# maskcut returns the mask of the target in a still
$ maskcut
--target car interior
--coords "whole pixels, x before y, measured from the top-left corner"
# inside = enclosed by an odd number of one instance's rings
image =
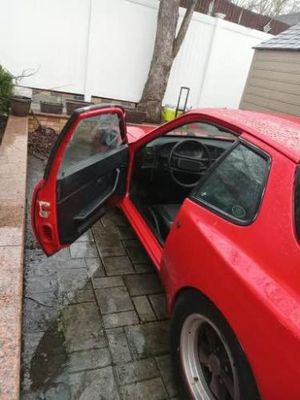
[[[201,122],[194,122],[179,127],[149,142],[137,152],[135,157],[130,192],[130,196],[135,205],[148,224],[160,243],[164,243],[180,207],[184,200],[205,175],[207,171],[220,157],[224,152],[232,146],[237,139],[235,134],[219,126]]]

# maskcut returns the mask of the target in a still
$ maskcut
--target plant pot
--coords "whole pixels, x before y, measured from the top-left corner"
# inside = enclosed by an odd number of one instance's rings
[[[40,108],[41,112],[55,114],[62,114],[63,108],[63,104],[61,103],[53,103],[45,101],[40,101]]]
[[[68,99],[66,99],[66,110],[68,115],[71,115],[76,109],[84,107],[95,104],[91,102],[86,102],[82,100]]]
[[[15,96],[11,98],[10,104],[11,110],[11,114],[17,116],[26,116],[29,114],[31,105],[31,98],[23,96]]]
[[[140,111],[136,109],[125,109],[126,113],[126,121],[130,123],[135,123],[140,124],[144,122],[146,117],[146,113],[144,111]]]

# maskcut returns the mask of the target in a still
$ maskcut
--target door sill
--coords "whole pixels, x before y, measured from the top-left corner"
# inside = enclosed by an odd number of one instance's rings
[[[145,220],[136,208],[132,201],[130,200],[129,196],[124,197],[119,206],[127,218],[147,252],[159,273],[160,270],[161,262],[163,248],[149,227]]]

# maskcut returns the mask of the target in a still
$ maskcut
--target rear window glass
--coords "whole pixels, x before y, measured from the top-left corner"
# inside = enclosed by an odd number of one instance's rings
[[[227,156],[211,173],[194,193],[195,199],[227,217],[243,223],[249,223],[255,216],[257,212],[265,185],[268,172],[268,159],[245,145],[239,143]]]
[[[300,167],[298,167],[296,177],[296,182],[295,201],[295,209],[296,227],[297,232],[299,239],[300,237]]]

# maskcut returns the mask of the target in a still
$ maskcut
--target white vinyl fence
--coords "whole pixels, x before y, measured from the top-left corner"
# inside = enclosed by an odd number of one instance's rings
[[[14,74],[19,74],[24,70],[35,70],[36,74],[21,81],[22,85],[45,89],[52,89],[68,92],[83,94],[88,100],[91,95],[137,102],[140,98],[150,65],[155,35],[158,0],[0,0],[0,63]],[[243,27],[223,20],[198,13],[194,13],[193,19],[182,47],[173,65],[164,103],[176,104],[180,86],[187,86],[191,88],[189,107],[238,107],[253,55],[252,47],[264,40],[268,39],[271,35]],[[180,9],[181,18],[185,10]]]

